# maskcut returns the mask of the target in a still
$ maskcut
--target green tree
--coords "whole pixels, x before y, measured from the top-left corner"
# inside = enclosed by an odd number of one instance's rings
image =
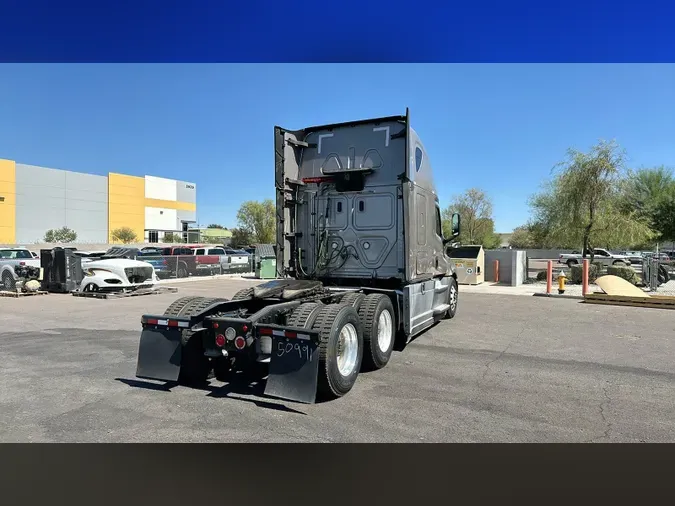
[[[523,225],[515,228],[512,233],[509,239],[509,244],[512,248],[517,249],[527,249],[533,247],[533,237],[529,227],[527,225]]]
[[[274,242],[276,233],[275,204],[271,199],[267,199],[262,202],[254,201],[247,201],[242,204],[237,214],[237,218],[240,230],[246,231],[254,243],[270,243]]]
[[[44,238],[44,242],[51,243],[71,243],[77,240],[77,233],[73,230],[65,226],[58,229],[51,229],[46,232]]]
[[[492,217],[492,204],[485,192],[477,188],[471,188],[463,194],[454,197],[452,202],[442,213],[442,221],[444,236],[450,237],[451,224],[450,222],[452,214],[456,212],[460,214],[462,226],[460,235],[455,240],[464,244],[481,244],[485,241],[494,243],[494,223]]]
[[[206,227],[208,228],[212,228],[219,229],[228,230],[227,228],[222,226],[223,225],[217,224],[210,224]]]
[[[254,241],[251,235],[248,231],[238,228],[234,228],[232,231],[231,244],[235,247],[243,247],[251,245]]]
[[[568,150],[567,159],[556,166],[558,170],[552,180],[546,182],[542,191],[531,199],[530,204],[534,212],[534,221],[541,224],[547,230],[547,239],[561,246],[582,245],[584,256],[587,252],[594,261],[593,248],[598,246],[613,247],[632,244],[649,239],[653,234],[648,221],[639,215],[638,211],[628,209],[624,206],[625,154],[615,142],[600,141],[586,153],[573,149]]]
[[[660,199],[656,203],[652,211],[652,216],[655,226],[659,234],[659,240],[665,242],[675,242],[675,185],[672,185],[670,189],[662,195]]]
[[[137,241],[137,235],[134,230],[129,227],[121,227],[112,231],[112,235],[113,241],[117,241],[121,242],[125,244],[129,244]]]
[[[662,241],[671,241],[673,223],[668,219],[670,205],[675,197],[675,181],[672,170],[662,166],[654,168],[644,168],[631,173],[623,185],[623,195],[622,210],[627,211],[634,210],[637,215],[649,222],[651,227],[656,233],[655,239]]]

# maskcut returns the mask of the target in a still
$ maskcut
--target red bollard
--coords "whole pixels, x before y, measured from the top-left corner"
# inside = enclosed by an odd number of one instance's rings
[[[550,259],[547,263],[547,294],[551,294],[552,288],[552,283],[553,263]]]
[[[588,292],[589,276],[589,259],[583,259],[582,266],[582,296],[585,297]]]
[[[493,268],[494,270],[494,274],[495,282],[498,283],[499,281],[499,260],[494,260],[494,264]]]

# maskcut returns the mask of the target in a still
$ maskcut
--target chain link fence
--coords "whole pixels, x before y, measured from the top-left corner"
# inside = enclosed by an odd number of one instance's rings
[[[643,259],[641,267],[641,277],[646,290],[659,295],[675,295],[675,261],[670,257],[664,254],[655,254],[651,255],[646,255]]]
[[[675,296],[675,258],[666,254],[652,252],[643,254],[642,260],[630,265],[636,272],[639,287],[651,294]],[[572,279],[570,268],[553,259],[552,294],[558,294],[558,278],[561,272],[564,272],[566,278],[564,295],[582,296],[582,287],[580,283],[575,283]],[[547,260],[528,258],[528,282],[537,293],[546,293],[547,288],[545,274]],[[601,291],[601,289],[591,281],[589,285],[589,292]],[[598,275],[607,274],[604,268]]]
[[[241,275],[253,275],[255,271],[255,259],[254,255],[154,255],[143,255],[136,258],[152,264],[159,279],[174,279],[204,276],[210,276],[226,274]]]

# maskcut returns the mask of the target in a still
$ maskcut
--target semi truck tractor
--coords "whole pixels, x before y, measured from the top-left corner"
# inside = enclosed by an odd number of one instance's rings
[[[360,371],[385,368],[395,348],[402,350],[411,339],[443,319],[454,318],[458,305],[458,282],[446,249],[460,231],[460,215],[452,215],[451,237],[444,237],[439,202],[428,155],[417,133],[411,128],[409,111],[402,115],[292,130],[274,127],[276,206],[277,222],[276,247],[278,278],[240,291],[231,298],[182,297],[172,303],[162,315],[143,315],[136,377],[198,386],[213,377],[225,382],[242,373],[248,378],[267,378],[264,395],[306,403],[338,398],[352,390]]]

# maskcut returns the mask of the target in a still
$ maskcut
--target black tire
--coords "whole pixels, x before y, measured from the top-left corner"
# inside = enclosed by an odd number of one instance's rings
[[[248,299],[253,297],[254,289],[253,287],[249,288],[242,289],[235,293],[231,300],[243,300]]]
[[[620,266],[627,266],[627,265],[624,261],[620,260],[617,260],[613,262],[612,265],[615,266],[619,267]]]
[[[355,292],[351,292],[343,296],[340,300],[340,304],[346,305],[350,305],[358,311],[363,303],[365,296],[363,293]]]
[[[179,263],[177,267],[177,278],[183,278],[188,277],[189,274],[187,269],[187,265],[185,264]]]
[[[178,316],[183,308],[190,303],[196,299],[202,299],[202,297],[190,296],[185,296],[187,297],[182,297],[173,302],[165,311],[164,314],[166,316]]]
[[[359,315],[353,307],[339,304],[326,305],[320,310],[312,329],[320,331],[319,362],[319,370],[317,398],[321,400],[335,399],[343,396],[351,390],[357,379],[363,357],[363,334]],[[338,351],[340,332],[349,324],[355,333],[357,347],[354,365],[350,373],[344,376],[340,373],[338,365]]]
[[[183,330],[181,337],[182,350],[179,383],[188,386],[198,386],[204,384],[208,379],[212,369],[211,361],[204,354],[202,339],[202,331],[195,334],[189,330]],[[213,305],[220,302],[228,302],[227,298],[215,298],[193,296],[180,298],[170,305],[165,312],[165,316],[174,316],[189,317],[199,315]]]
[[[94,293],[99,291],[99,290],[98,286],[93,283],[88,283],[84,288],[84,292],[90,293]]]
[[[448,288],[448,303],[450,307],[444,316],[444,319],[451,319],[455,317],[458,305],[458,297],[459,293],[457,280],[451,276],[450,281]],[[452,301],[453,297],[453,290],[454,292],[454,305]]]
[[[288,327],[303,328],[312,328],[313,325],[320,311],[324,304],[316,302],[318,303],[303,303],[294,310],[289,317],[286,323]]]
[[[575,265],[578,265],[578,261],[573,259],[569,259],[567,262],[568,269]]]
[[[393,350],[396,337],[396,324],[394,308],[392,303],[389,297],[383,294],[372,294],[365,296],[359,310],[359,316],[363,330],[363,337],[364,349],[362,365],[362,370],[374,370],[384,368],[390,359]],[[390,330],[389,341],[384,343],[386,348],[382,348],[379,339],[379,333],[380,317],[384,312],[388,312],[389,318]],[[384,316],[385,321],[388,317]]]
[[[15,289],[16,287],[16,282],[13,276],[8,272],[4,272],[2,276],[2,289],[7,291],[11,291]]]
[[[658,269],[658,280],[660,284],[664,284],[670,281],[670,275],[666,267],[662,265],[660,265]]]

